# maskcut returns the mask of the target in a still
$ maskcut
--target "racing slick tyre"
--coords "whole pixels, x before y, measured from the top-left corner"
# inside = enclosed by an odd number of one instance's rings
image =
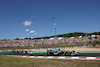
[[[70,56],[71,54],[69,51],[65,53],[66,56]]]
[[[47,54],[48,56],[53,55],[55,54],[51,51],[53,50],[47,50]]]
[[[47,55],[49,56],[50,55],[50,51],[47,51]]]
[[[66,52],[65,54],[62,50],[61,55],[61,56],[65,56]]]
[[[19,53],[19,51],[16,52]]]
[[[25,51],[25,54],[27,54],[27,51]]]

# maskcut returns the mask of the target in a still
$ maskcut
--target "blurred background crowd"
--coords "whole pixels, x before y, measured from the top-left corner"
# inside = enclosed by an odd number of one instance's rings
[[[100,43],[100,35],[95,36],[97,37],[93,36],[87,36],[81,37],[83,36],[73,37],[68,38],[66,37],[67,38],[60,37],[56,38],[42,39],[28,40],[30,39],[16,40],[0,40],[0,47],[33,47],[37,45],[55,45],[60,44],[73,43],[81,43],[85,44],[85,43],[87,44],[91,44],[93,42]]]

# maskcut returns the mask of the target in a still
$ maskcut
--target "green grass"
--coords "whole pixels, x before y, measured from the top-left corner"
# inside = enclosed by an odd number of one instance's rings
[[[83,46],[83,44],[81,43],[66,43],[68,44],[64,44],[52,45],[37,45],[33,47],[10,47],[0,48],[0,50],[13,49],[30,49],[43,48],[53,48],[62,47],[66,47],[79,46]]]
[[[40,59],[26,58],[20,58],[14,57],[0,56],[0,67],[100,67],[100,61],[98,60],[66,60],[62,59],[64,60],[60,59]]]

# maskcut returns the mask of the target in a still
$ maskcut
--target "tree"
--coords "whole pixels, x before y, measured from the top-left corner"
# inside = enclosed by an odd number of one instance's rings
[[[19,40],[19,38],[14,39],[17,40]]]
[[[27,39],[29,38],[24,38]]]
[[[31,40],[31,38],[28,39]]]

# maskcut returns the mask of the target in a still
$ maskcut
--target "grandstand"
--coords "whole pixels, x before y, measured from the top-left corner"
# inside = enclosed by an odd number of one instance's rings
[[[4,40],[2,41],[1,39],[0,43],[0,47],[34,47],[36,45],[55,45],[59,44],[60,41],[60,44],[64,44],[71,43],[69,44],[74,43],[81,43],[81,41],[84,45],[86,42],[86,44],[90,42],[96,41],[100,41],[100,34],[99,36],[98,34],[96,39],[94,35],[92,35],[90,39],[90,36],[84,37],[86,36],[82,37],[81,36],[77,37],[71,37],[69,38],[65,37],[67,38],[63,38],[59,37],[61,38],[55,38],[57,39],[54,38],[50,39],[52,38],[48,39],[41,39],[31,40],[27,39],[21,40]]]

